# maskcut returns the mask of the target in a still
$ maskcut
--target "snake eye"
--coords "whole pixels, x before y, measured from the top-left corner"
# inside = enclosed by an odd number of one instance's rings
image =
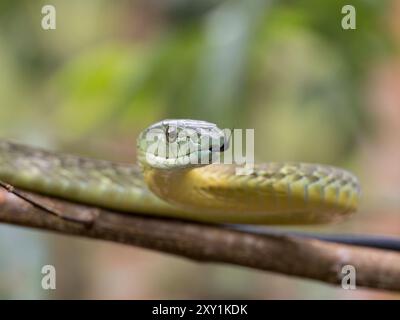
[[[166,129],[166,139],[168,143],[170,143],[174,142],[177,138],[177,128],[174,126],[168,126]]]

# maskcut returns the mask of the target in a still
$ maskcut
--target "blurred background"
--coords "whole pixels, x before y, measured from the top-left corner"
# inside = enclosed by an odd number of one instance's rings
[[[345,223],[302,229],[318,231],[400,235],[400,1],[352,1],[332,0],[269,1],[265,0],[235,1],[212,0],[60,1],[0,0],[0,136],[41,147],[105,159],[135,162],[135,137],[145,127],[164,118],[193,118],[216,122],[221,128],[255,128],[255,156],[258,162],[273,160],[298,160],[333,164],[353,170],[360,178],[363,188],[363,202],[358,214]],[[326,299],[379,298],[400,299],[400,295],[364,290],[346,291],[315,282],[231,266],[192,263],[184,259],[128,246],[59,235],[0,224],[0,298],[74,298],[151,299],[184,298],[318,298]],[[47,264],[55,265],[57,272],[57,289],[46,291],[41,288],[41,267]],[[54,4],[57,15],[57,30],[43,30],[41,9],[44,4]],[[356,7],[356,30],[343,30],[341,9],[346,3]]]

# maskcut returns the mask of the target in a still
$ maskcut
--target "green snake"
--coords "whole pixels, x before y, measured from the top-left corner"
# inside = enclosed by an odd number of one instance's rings
[[[256,165],[251,173],[246,175],[236,175],[237,165],[216,163],[222,153],[227,149],[229,145],[224,132],[213,123],[195,120],[165,120],[149,126],[139,136],[137,142],[138,165],[116,163],[50,152],[35,148],[4,141],[0,141],[0,179],[14,186],[53,196],[115,210],[178,218],[215,223],[270,224],[311,224],[337,221],[356,211],[360,190],[357,178],[346,170],[319,164],[295,163],[268,163]]]

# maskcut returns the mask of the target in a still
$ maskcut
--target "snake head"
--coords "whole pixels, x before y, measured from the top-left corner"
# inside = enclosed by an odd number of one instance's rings
[[[154,124],[142,131],[137,140],[137,146],[139,163],[143,166],[149,166],[154,168],[163,169],[185,168],[202,166],[218,162],[220,154],[228,148],[228,141],[223,131],[214,124],[206,121],[183,119],[168,119]]]

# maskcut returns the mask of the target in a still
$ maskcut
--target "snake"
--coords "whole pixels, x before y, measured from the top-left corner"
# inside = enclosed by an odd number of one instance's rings
[[[342,220],[356,212],[360,196],[360,185],[356,176],[347,170],[327,165],[296,162],[269,162],[255,165],[249,174],[238,174],[237,170],[240,165],[232,163],[221,163],[221,156],[231,147],[226,133],[215,124],[201,120],[179,119],[167,119],[151,125],[139,134],[136,145],[137,163],[120,163],[53,152],[0,139],[0,180],[16,187],[77,202],[123,212],[182,219],[200,222],[234,225],[305,225],[330,223]],[[341,238],[337,242],[346,242]]]

